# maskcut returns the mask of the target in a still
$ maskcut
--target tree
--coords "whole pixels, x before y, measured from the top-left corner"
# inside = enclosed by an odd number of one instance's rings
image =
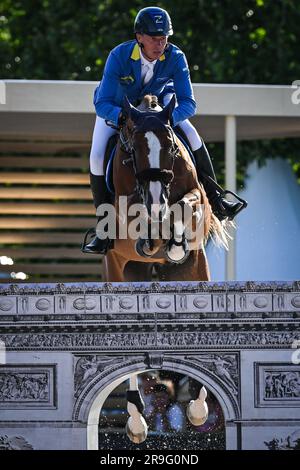
[[[169,11],[173,21],[175,34],[172,40],[185,51],[190,66],[192,82],[211,83],[290,84],[300,77],[299,44],[300,4],[298,0],[244,0],[191,0],[184,2],[177,0],[154,2]],[[133,21],[138,10],[147,5],[141,0],[133,0],[129,3],[123,0],[88,0],[84,2],[77,0],[25,0],[21,1],[1,0],[0,9],[1,40],[0,57],[2,78],[73,80],[99,80],[102,74],[106,58],[110,50],[119,43],[133,37]],[[300,180],[300,166],[298,154],[300,139],[285,139],[278,141],[242,142],[239,149],[239,183],[243,181],[246,165],[255,158],[280,155],[289,159]],[[223,158],[216,158],[218,174],[222,182]],[[223,148],[219,145],[210,146],[216,156],[223,154]]]

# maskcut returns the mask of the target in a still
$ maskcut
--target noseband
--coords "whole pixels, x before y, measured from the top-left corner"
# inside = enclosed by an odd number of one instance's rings
[[[149,168],[135,174],[137,180],[141,185],[145,182],[154,181],[158,181],[162,182],[165,186],[168,186],[172,181],[174,177],[174,173],[173,170],[169,170],[156,168]]]

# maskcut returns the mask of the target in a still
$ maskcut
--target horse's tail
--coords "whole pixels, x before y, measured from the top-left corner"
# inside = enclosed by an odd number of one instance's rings
[[[214,243],[219,247],[224,247],[228,251],[229,247],[228,243],[231,238],[232,240],[232,237],[229,232],[230,227],[234,228],[236,227],[234,222],[232,221],[223,221],[221,222],[212,212],[211,217],[211,224],[209,234],[211,237]]]
[[[230,221],[220,221],[213,213],[209,202],[205,192],[203,188],[201,188],[203,204],[204,204],[205,220],[205,226],[204,230],[205,240],[207,241],[210,236],[217,247],[223,247],[227,250],[229,249],[228,242],[233,237],[229,234],[229,230],[231,227],[235,228],[234,222]]]

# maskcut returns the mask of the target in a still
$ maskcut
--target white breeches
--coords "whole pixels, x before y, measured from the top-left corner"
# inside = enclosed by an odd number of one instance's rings
[[[188,140],[190,145],[193,152],[198,149],[202,146],[202,141],[196,129],[195,128],[188,119],[185,120],[179,123],[179,127],[183,130]]]
[[[103,167],[105,152],[108,140],[117,131],[110,127],[106,124],[104,119],[96,115],[96,119],[93,134],[92,144],[90,154],[90,170],[92,174],[97,175],[103,175],[104,171]]]

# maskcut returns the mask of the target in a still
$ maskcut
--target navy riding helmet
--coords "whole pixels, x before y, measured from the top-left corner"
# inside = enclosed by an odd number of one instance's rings
[[[173,35],[173,30],[171,20],[169,15],[167,11],[158,7],[147,7],[140,10],[136,17],[134,24],[134,32],[137,33],[146,34],[150,36],[168,36]]]

